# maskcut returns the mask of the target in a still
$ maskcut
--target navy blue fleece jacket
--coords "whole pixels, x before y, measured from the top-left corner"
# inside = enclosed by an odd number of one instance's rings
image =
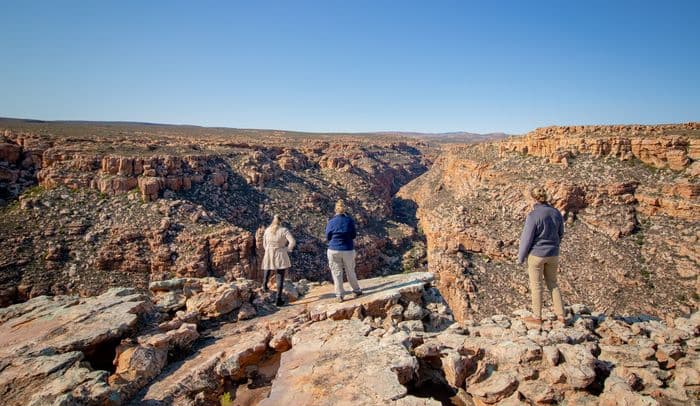
[[[354,243],[353,241],[356,236],[356,230],[354,221],[348,215],[337,215],[328,221],[325,232],[328,243],[328,249],[340,251],[350,251],[354,249]]]

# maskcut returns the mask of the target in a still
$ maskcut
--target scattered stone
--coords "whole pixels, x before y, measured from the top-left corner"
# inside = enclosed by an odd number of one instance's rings
[[[496,403],[510,396],[515,391],[518,386],[518,382],[514,374],[496,371],[486,379],[473,385],[471,384],[467,386],[467,392],[473,396],[486,403],[491,404]]]
[[[406,309],[403,314],[403,318],[406,320],[421,320],[426,314],[426,310],[421,307],[420,305],[415,302],[411,301],[408,305]]]
[[[463,386],[467,376],[470,359],[461,355],[455,351],[449,351],[445,356],[441,358],[442,366],[447,383],[454,388],[458,388]]]
[[[292,345],[292,332],[289,330],[285,330],[279,332],[274,335],[270,341],[270,347],[274,349],[275,351],[280,352],[284,352],[290,349]]]
[[[254,306],[247,302],[246,302],[241,305],[241,306],[238,313],[238,320],[248,320],[253,318],[257,316],[257,314],[256,310]]]

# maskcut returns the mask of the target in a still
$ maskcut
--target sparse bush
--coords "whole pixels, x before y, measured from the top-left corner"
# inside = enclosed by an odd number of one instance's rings
[[[25,190],[23,194],[27,197],[34,197],[38,196],[43,193],[46,189],[43,186],[39,185],[35,185]]]
[[[233,404],[233,400],[232,400],[230,392],[226,392],[220,396],[220,405],[223,406],[232,406]]]

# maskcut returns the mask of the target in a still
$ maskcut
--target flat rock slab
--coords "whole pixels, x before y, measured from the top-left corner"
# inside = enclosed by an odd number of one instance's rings
[[[120,397],[111,390],[106,381],[108,373],[104,371],[94,371],[82,364],[84,357],[83,351],[88,351],[109,340],[118,339],[136,325],[139,314],[148,311],[150,302],[146,298],[131,289],[116,288],[96,297],[80,299],[76,297],[64,296],[51,297],[41,296],[23,303],[0,309],[0,390],[3,405],[28,404],[103,404],[118,401]]]
[[[322,286],[311,290],[302,302],[307,303],[309,314],[312,320],[322,320],[328,318],[337,320],[350,318],[357,308],[361,308],[365,315],[376,317],[383,317],[390,306],[398,302],[403,297],[408,300],[419,300],[426,284],[434,280],[433,274],[426,272],[411,273],[392,275],[385,277],[360,280],[359,282],[364,294],[357,299],[348,299],[340,304],[336,302],[333,285]]]
[[[148,308],[150,301],[132,289],[114,288],[99,296],[81,299],[76,297],[66,296],[49,297],[41,296],[20,304],[14,305],[0,310],[0,359],[20,355],[34,355],[48,351],[63,352],[78,350],[83,350],[111,339],[120,337],[136,324],[139,314],[145,312]]]
[[[347,320],[337,321],[327,320],[310,325],[294,336],[292,349],[283,354],[278,374],[273,384],[269,398],[265,399],[260,405],[372,405],[392,403],[407,396],[407,389],[403,384],[412,378],[418,367],[418,362],[402,345],[390,343],[381,343],[378,337],[365,336],[371,328],[357,320]]]

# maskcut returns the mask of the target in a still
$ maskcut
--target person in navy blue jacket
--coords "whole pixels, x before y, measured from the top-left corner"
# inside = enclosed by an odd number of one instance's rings
[[[328,243],[327,255],[335,288],[335,293],[338,301],[343,302],[345,293],[343,286],[343,273],[347,274],[347,279],[353,290],[355,297],[359,297],[362,293],[355,272],[355,262],[356,252],[354,248],[354,240],[356,237],[356,228],[353,219],[346,214],[345,205],[340,199],[335,206],[335,216],[329,220],[325,229],[326,238]]]

